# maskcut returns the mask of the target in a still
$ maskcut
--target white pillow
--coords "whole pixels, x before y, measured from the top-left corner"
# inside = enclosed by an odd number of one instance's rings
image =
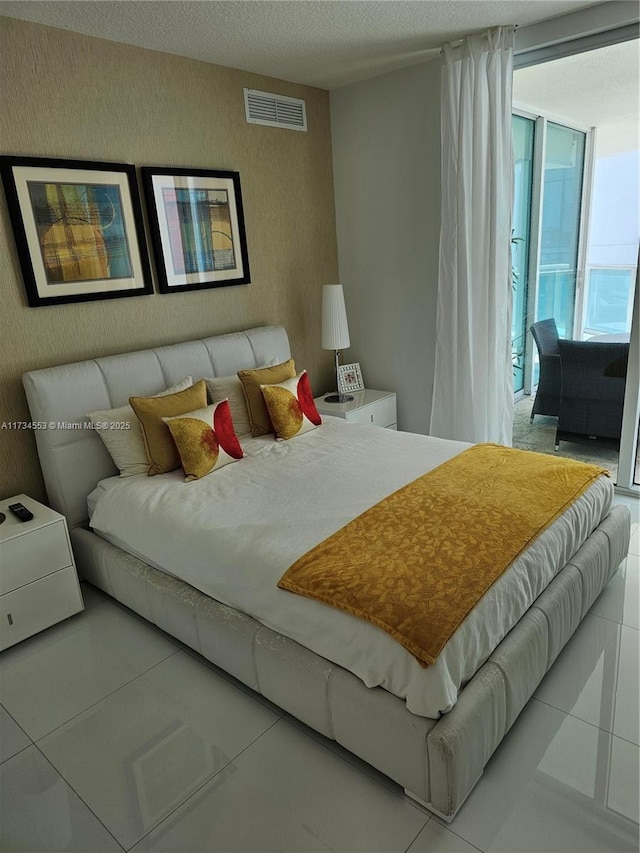
[[[235,432],[237,436],[243,436],[251,433],[251,427],[242,384],[238,377],[236,375],[222,377],[204,378],[212,404],[221,402],[227,398]]]
[[[149,465],[140,423],[131,406],[127,404],[114,409],[92,412],[87,415],[106,447],[122,476],[131,476],[135,474],[147,474]],[[152,396],[159,397],[182,391],[193,385],[193,377],[189,376],[178,383]]]
[[[209,378],[205,378],[211,404],[222,402],[224,398],[228,400],[235,432],[237,436],[244,436],[252,432],[244,391],[242,383],[237,375]],[[278,363],[278,358],[272,358],[269,363],[259,366],[264,367],[273,366]]]

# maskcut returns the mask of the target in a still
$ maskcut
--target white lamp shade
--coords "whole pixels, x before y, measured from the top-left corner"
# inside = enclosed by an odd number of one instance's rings
[[[322,310],[322,348],[330,350],[341,350],[350,346],[350,342],[343,289],[341,284],[323,285]]]

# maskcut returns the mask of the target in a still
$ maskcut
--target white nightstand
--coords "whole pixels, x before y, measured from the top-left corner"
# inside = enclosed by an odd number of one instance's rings
[[[346,403],[335,403],[325,402],[324,395],[314,400],[319,413],[323,415],[331,415],[342,418],[348,421],[369,424],[391,429],[397,429],[396,397],[395,392],[389,392],[366,389],[352,393],[354,400]]]
[[[66,518],[24,494],[0,501],[0,511],[7,515],[0,527],[0,651],[84,609],[83,602],[68,534]],[[9,511],[8,505],[21,502],[34,516],[31,521],[21,522]]]

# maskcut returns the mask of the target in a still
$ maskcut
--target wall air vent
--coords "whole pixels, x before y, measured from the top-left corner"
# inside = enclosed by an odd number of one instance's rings
[[[245,88],[244,93],[246,116],[247,122],[302,131],[307,131],[305,100]]]

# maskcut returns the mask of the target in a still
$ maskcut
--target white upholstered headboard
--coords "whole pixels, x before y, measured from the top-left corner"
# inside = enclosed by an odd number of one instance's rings
[[[286,361],[291,355],[286,330],[280,326],[265,326],[245,331],[32,371],[24,374],[23,381],[32,420],[48,427],[35,430],[36,443],[50,506],[64,514],[71,528],[87,521],[87,496],[101,479],[119,474],[99,435],[89,428],[83,428],[87,413],[121,406],[127,403],[130,396],[146,396],[154,394],[190,375],[196,380],[205,377],[234,375],[239,369],[254,368],[273,360]]]

